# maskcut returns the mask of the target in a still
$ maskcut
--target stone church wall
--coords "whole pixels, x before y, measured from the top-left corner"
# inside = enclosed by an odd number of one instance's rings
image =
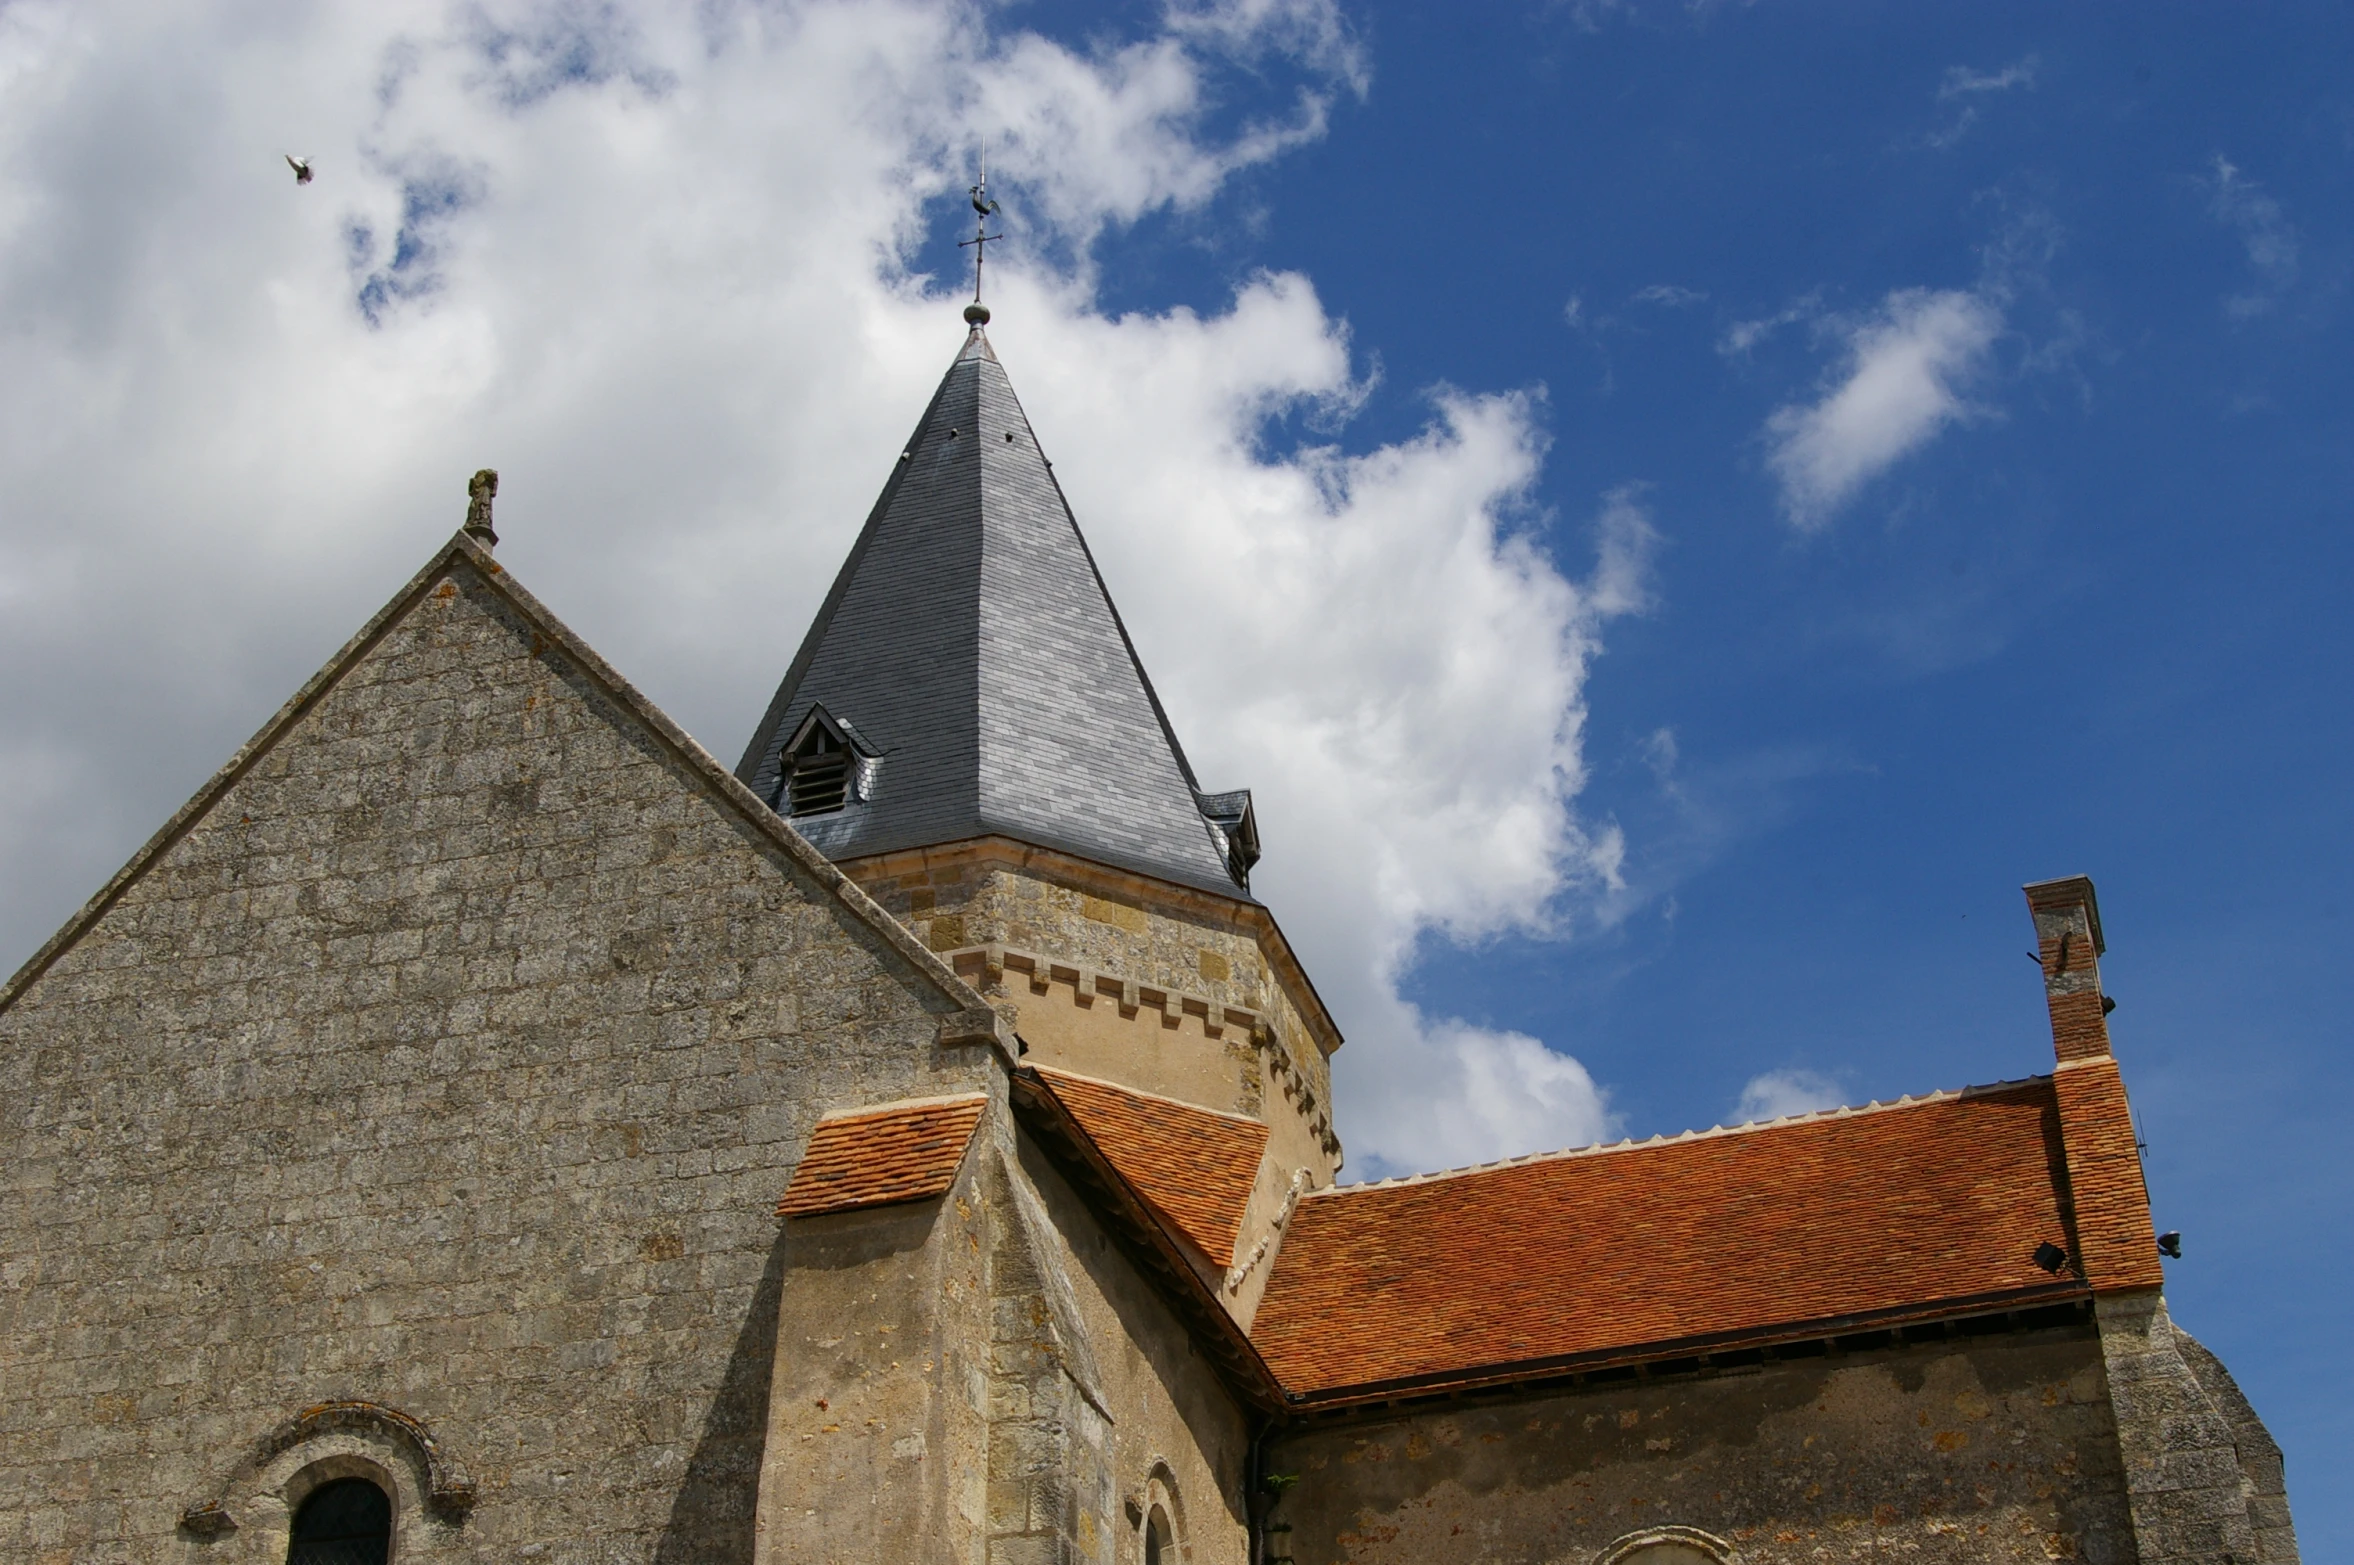
[[[782,1226],[783,1285],[760,1504],[758,1565],[864,1561],[929,1560],[984,1565],[987,1549],[991,1252],[986,1153],[974,1148],[945,1198],[792,1220]]]
[[[2104,1295],[2097,1307],[2140,1565],[2211,1565],[2227,1561],[2258,1565],[2296,1565],[2299,1555],[2285,1491],[2285,1473],[2277,1446],[2220,1362],[2175,1325],[2156,1289]]]
[[[1706,1377],[1593,1385],[1566,1394],[1506,1399],[1296,1430],[1271,1444],[1269,1470],[1300,1476],[1276,1512],[1297,1565],[1419,1565],[1439,1559],[1479,1565],[1580,1565],[1606,1557],[1615,1542],[1653,1527],[1691,1527],[1729,1543],[1746,1565],[1893,1556],[1928,1562],[2084,1560],[2089,1565],[2131,1565],[2136,1554],[2099,1342],[2089,1324],[1869,1353],[1781,1361]]]
[[[1158,894],[1152,883],[1099,868],[1090,871],[1091,886],[1067,882],[1044,863],[1016,869],[971,851],[895,855],[850,867],[879,903],[918,931],[935,951],[946,951],[992,943],[1030,950],[1140,983],[1203,996],[1267,1015],[1308,1091],[1329,1116],[1330,1064],[1316,1044],[1298,999],[1279,981],[1255,934],[1232,916],[1210,911],[1211,899]],[[1230,1112],[1263,1114],[1263,1069],[1247,1047],[1222,1049],[1223,1077],[1208,1093],[1138,1080],[1128,1084]]]
[[[1268,1125],[1271,1139],[1238,1236],[1233,1285],[1212,1278],[1228,1308],[1247,1329],[1269,1277],[1268,1259],[1298,1194],[1330,1185],[1340,1164],[1339,1143],[1331,1134],[1330,1068],[1293,994],[1279,981],[1254,933],[1208,900],[1162,896],[1138,878],[1097,870],[1094,888],[1066,882],[1039,865],[1013,868],[969,847],[869,860],[852,868],[877,900],[944,954],[997,945],[1224,1006],[1240,1006],[1269,1019],[1274,1042],[1254,1042],[1248,1029],[1227,1025],[1213,1038],[1205,1018],[1185,1011],[1172,1027],[1149,1005],[1128,1016],[1111,999],[1021,973],[987,972],[958,956],[959,970],[994,1002],[1014,1012],[1031,1061],[1225,1112],[1249,1115]]]
[[[1008,1175],[1032,1192],[1046,1221],[1033,1227],[1037,1244],[1033,1264],[1040,1273],[1057,1276],[1073,1307],[1105,1417],[1100,1460],[1110,1488],[1099,1496],[1082,1494],[1094,1516],[1088,1525],[1074,1528],[1074,1548],[1063,1555],[1014,1557],[1014,1565],[1048,1558],[1105,1565],[1143,1565],[1142,1523],[1155,1502],[1165,1506],[1185,1565],[1246,1565],[1249,1555],[1242,1501],[1250,1433],[1245,1415],[1153,1285],[1138,1273],[1086,1203],[1026,1141]]]
[[[1143,1565],[1142,1522],[1157,1503],[1193,1565],[1246,1565],[1249,1544],[1239,1507],[1249,1433],[1242,1413],[1153,1286],[1138,1274],[1083,1200],[1015,1133],[1000,1106],[984,1124],[952,1190],[938,1199],[787,1222],[782,1314],[760,1512],[758,1563],[939,1560],[967,1565]]]
[[[312,1459],[381,1475],[402,1495],[400,1559],[747,1562],[785,1257],[773,1209],[815,1118],[839,1106],[983,1086],[999,1072],[985,1049],[937,1041],[955,993],[756,822],[587,653],[502,590],[471,546],[454,551],[144,870],[0,1012],[0,1555],[28,1562],[282,1562],[289,1489]]]

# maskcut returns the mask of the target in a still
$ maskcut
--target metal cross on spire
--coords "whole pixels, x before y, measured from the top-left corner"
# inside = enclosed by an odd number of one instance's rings
[[[973,238],[959,242],[959,248],[975,248],[975,288],[973,301],[964,312],[965,320],[977,327],[990,320],[990,312],[982,302],[982,279],[986,244],[1001,239],[1003,235],[986,232],[989,219],[999,211],[998,203],[987,196],[986,153],[984,142],[978,182],[969,189],[971,204],[976,213],[976,232]]]

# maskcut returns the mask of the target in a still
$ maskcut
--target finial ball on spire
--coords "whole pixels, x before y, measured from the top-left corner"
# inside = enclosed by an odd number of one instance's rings
[[[971,325],[977,327],[984,325],[991,320],[991,312],[986,306],[976,301],[966,306],[963,312],[963,319]]]

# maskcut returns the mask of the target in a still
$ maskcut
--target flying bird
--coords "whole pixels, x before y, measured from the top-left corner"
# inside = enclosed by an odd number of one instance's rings
[[[308,160],[287,154],[285,160],[294,172],[297,185],[306,185],[312,182],[314,175]]]

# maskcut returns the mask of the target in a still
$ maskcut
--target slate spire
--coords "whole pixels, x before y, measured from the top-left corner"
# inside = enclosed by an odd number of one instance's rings
[[[738,766],[738,776],[835,860],[999,835],[1228,896],[1245,896],[1257,842],[1247,792],[1203,796],[1070,511],[980,323],[976,321],[899,460]]]

